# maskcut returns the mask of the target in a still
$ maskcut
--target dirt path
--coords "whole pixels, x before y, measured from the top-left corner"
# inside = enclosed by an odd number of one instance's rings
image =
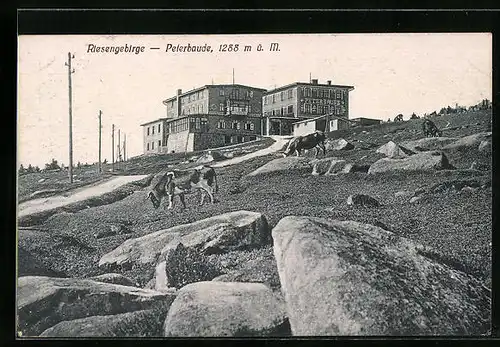
[[[91,186],[82,187],[69,192],[67,195],[59,195],[50,197],[31,200],[25,202],[18,205],[18,215],[19,217],[57,208],[76,202],[88,199],[92,197],[99,196],[112,191],[121,186],[134,181],[144,179],[148,175],[136,175],[132,176],[118,176],[104,182]]]
[[[247,154],[239,157],[218,162],[210,165],[210,166],[215,167],[225,167],[231,165],[237,164],[242,162],[253,158],[270,154],[274,153],[278,151],[288,142],[291,137],[276,137],[274,143],[270,146],[252,153]]]

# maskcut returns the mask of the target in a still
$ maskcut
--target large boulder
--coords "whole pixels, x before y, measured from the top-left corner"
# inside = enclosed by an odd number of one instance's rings
[[[311,162],[313,165],[312,175],[332,175],[336,174],[341,171],[345,164],[345,160],[338,159],[333,157],[331,158],[314,159]]]
[[[248,174],[248,176],[255,176],[268,173],[286,171],[305,170],[309,171],[312,167],[310,158],[303,157],[299,156],[289,156],[275,159],[269,162]]]
[[[355,206],[374,207],[378,207],[382,204],[376,199],[368,195],[362,194],[352,194],[354,195],[349,195],[347,199],[347,205]]]
[[[441,152],[434,151],[432,152],[422,152],[403,159],[396,159],[384,158],[380,159],[371,165],[367,173],[371,174],[394,171],[424,171],[446,169],[454,168],[450,165],[447,156]]]
[[[208,163],[215,161],[221,161],[227,159],[228,159],[225,155],[218,151],[214,150],[209,150],[198,158],[197,158],[195,162],[199,164],[203,164]]]
[[[338,139],[328,139],[325,143],[325,147],[327,151],[332,151],[351,150],[355,148],[353,144],[346,140],[342,138]]]
[[[341,173],[345,174],[359,172],[363,173],[367,173],[369,169],[370,165],[362,164],[351,163],[347,163],[342,170]]]
[[[170,308],[165,321],[165,336],[170,337],[230,337],[253,336],[270,336],[289,335],[289,328],[283,303],[278,301],[270,289],[264,285],[259,283],[213,282],[198,282],[186,286],[180,290],[178,296]]]
[[[456,141],[458,139],[453,137],[452,138],[448,137],[431,137],[427,138],[423,138],[415,140],[403,141],[400,145],[406,148],[415,152],[430,151],[439,150],[443,148],[447,145]]]
[[[383,154],[390,158],[397,159],[405,158],[413,154],[415,154],[416,153],[404,147],[399,145],[392,141],[390,141],[380,147],[375,151],[378,153]]]
[[[175,297],[175,291],[161,292],[138,288],[100,282],[86,279],[57,278],[34,276],[26,276],[18,278],[17,296],[18,330],[25,336],[37,336],[45,330],[64,320],[70,320],[99,315],[111,315],[128,312],[155,308],[166,311]]]
[[[163,333],[162,328],[164,320],[166,316],[166,312],[158,312],[158,310],[150,309],[152,310],[143,310],[113,315],[93,316],[72,320],[63,321],[44,331],[40,336],[45,337],[64,337],[68,338],[81,337],[162,337]]]
[[[471,135],[463,137],[443,147],[443,149],[469,148],[479,146],[482,141],[489,139],[491,139],[492,133],[490,132],[480,132],[482,133],[478,133]]]
[[[478,335],[487,330],[491,322],[490,311],[491,300],[489,291],[484,288],[481,281],[433,260],[432,251],[418,244],[378,227],[351,221],[340,221],[309,217],[288,216],[280,220],[273,230],[274,250],[292,332],[296,336],[361,335]]]
[[[170,249],[177,246],[180,241],[187,247],[193,247],[208,252],[214,252],[245,247],[259,246],[270,242],[270,233],[266,218],[260,213],[248,211],[235,211],[186,224],[180,225],[148,234],[141,237],[127,240],[121,245],[101,258],[98,266],[105,268],[110,268],[126,266],[131,266],[135,264],[155,264],[162,253],[164,254]]]

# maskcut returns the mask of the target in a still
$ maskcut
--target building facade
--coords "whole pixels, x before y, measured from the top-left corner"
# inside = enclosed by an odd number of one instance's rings
[[[294,122],[315,118],[330,113],[339,117],[343,117],[347,119],[349,116],[349,92],[353,90],[354,86],[332,85],[330,80],[325,84],[319,84],[317,79],[313,79],[310,83],[297,82],[268,91],[264,95],[263,99],[264,135],[292,135]],[[325,122],[321,130],[325,130]]]
[[[229,85],[206,85],[184,93],[179,89],[177,95],[163,101],[166,108],[166,117],[143,124],[144,153],[163,153],[195,151],[254,140],[262,134],[262,101],[265,90],[243,85],[231,84]],[[161,143],[161,147],[157,146]]]
[[[296,136],[303,136],[314,132],[318,130],[325,131],[325,126],[327,121],[329,125],[328,131],[342,130],[350,128],[350,122],[347,118],[339,117],[330,114],[314,118],[307,119],[293,123],[292,125],[293,135]]]

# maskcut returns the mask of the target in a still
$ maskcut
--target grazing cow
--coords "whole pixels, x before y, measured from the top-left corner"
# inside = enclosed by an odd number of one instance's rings
[[[315,132],[304,136],[300,136],[296,137],[290,141],[283,155],[285,157],[296,153],[298,157],[303,149],[315,149],[315,158],[318,153],[318,148],[322,150],[324,155],[326,154],[325,141],[326,138],[324,132],[320,131]]]
[[[403,116],[402,114],[398,114],[398,115],[394,117],[394,122],[402,122],[403,120]]]
[[[178,195],[183,207],[186,208],[185,201],[185,194],[189,194],[198,189],[201,193],[201,198],[200,205],[203,205],[205,197],[205,193],[209,195],[211,203],[214,203],[214,198],[213,193],[218,191],[217,177],[214,169],[204,165],[202,169],[195,169],[192,174],[188,175],[187,178],[181,178],[175,181],[175,173],[170,171],[164,174],[159,181],[148,194],[148,197],[151,201],[155,209],[159,207],[164,196],[168,196],[169,206],[168,204],[168,209],[173,209],[173,199],[175,195]]]
[[[431,120],[427,119],[426,118],[422,124],[422,130],[424,134],[424,136],[429,137],[438,137],[442,136],[442,131],[437,128],[435,124]]]

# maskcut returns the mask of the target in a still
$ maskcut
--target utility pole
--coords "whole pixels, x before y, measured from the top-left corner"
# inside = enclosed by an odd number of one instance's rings
[[[102,169],[101,162],[102,164],[101,155],[101,128],[102,130],[101,119],[102,112],[103,111],[99,110],[99,117],[98,115],[99,121],[99,147],[98,145],[99,153],[98,171],[99,174],[102,173]]]
[[[68,51],[68,62],[65,63],[66,66],[68,66],[68,75],[69,97],[69,167],[68,167],[70,183],[73,183],[73,156],[72,133],[72,83],[71,74],[76,71],[71,67],[71,60],[75,56]]]
[[[114,170],[114,163],[115,159],[114,154],[114,128],[115,126],[116,125],[112,124],[112,173]]]
[[[312,81],[311,76],[311,72],[309,78],[309,83],[313,82]]]
[[[234,86],[235,81],[234,76],[234,67],[232,70],[232,83]]]
[[[126,158],[126,134],[125,132],[124,137],[123,149],[124,155],[123,153],[124,161],[128,160]]]
[[[118,129],[118,142],[117,149],[118,151],[117,156],[118,154],[117,162],[121,162],[121,155],[120,138],[120,129]]]

